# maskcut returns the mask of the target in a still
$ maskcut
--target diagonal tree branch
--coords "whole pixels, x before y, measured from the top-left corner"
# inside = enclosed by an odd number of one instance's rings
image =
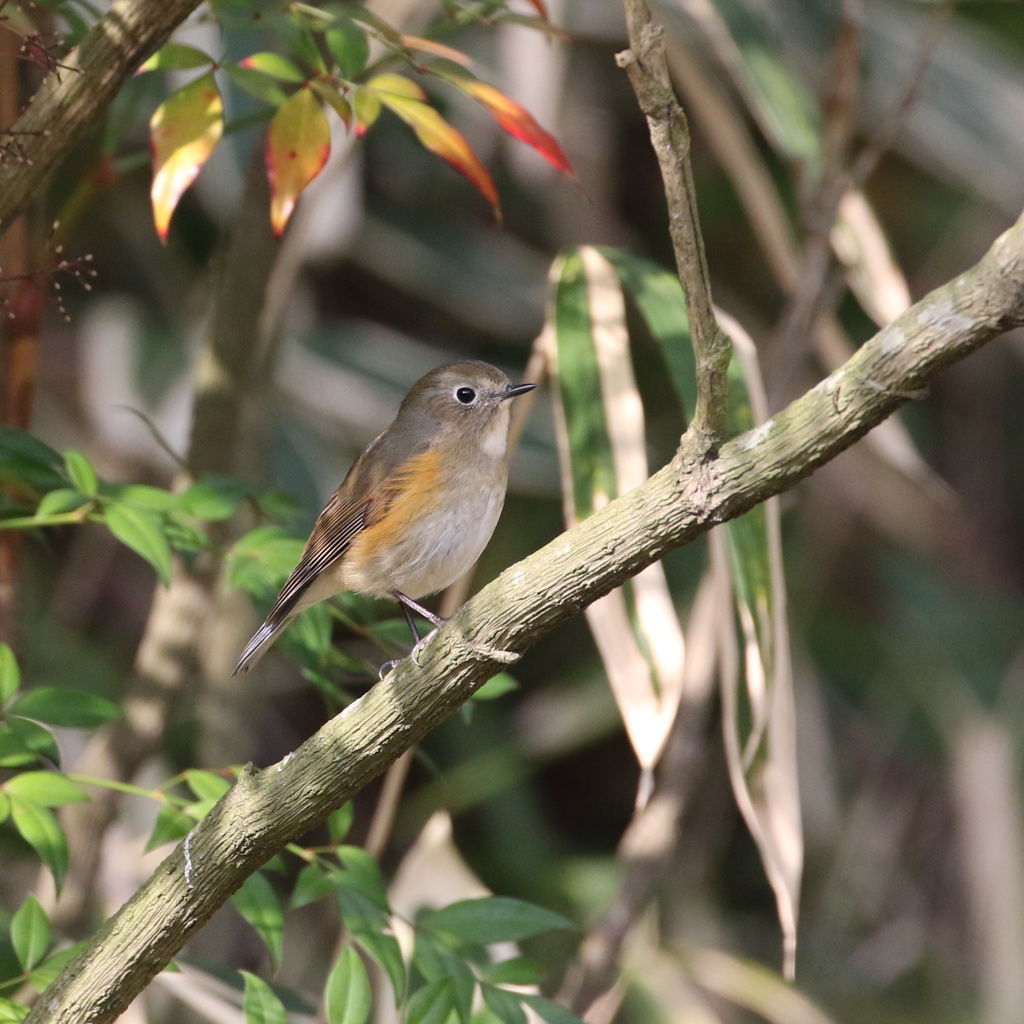
[[[420,668],[409,659],[281,762],[263,771],[247,770],[233,788],[41,996],[26,1019],[29,1024],[104,1024],[114,1019],[243,881],[283,846],[315,826],[446,717],[454,713],[490,675],[579,610],[655,560],[770,496],[785,490],[840,453],[907,401],[919,397],[932,377],[1004,331],[1024,323],[1024,215],[973,268],[930,294],[870,340],[843,366],[762,426],[722,445],[715,455],[694,459],[685,443],[672,461],[649,480],[511,568],[464,606],[426,647]]]
[[[0,165],[0,231],[6,228],[59,165],[85,128],[92,124],[144,60],[166,41],[174,29],[198,6],[201,0],[117,0],[106,15],[90,30],[81,43],[44,82],[21,117],[13,125],[0,127],[18,134],[24,159]]]

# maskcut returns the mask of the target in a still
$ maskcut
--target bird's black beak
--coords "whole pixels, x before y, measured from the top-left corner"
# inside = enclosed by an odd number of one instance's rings
[[[516,397],[526,393],[534,389],[536,385],[532,383],[523,383],[525,384],[516,385],[502,392],[498,396],[499,400],[504,400]]]

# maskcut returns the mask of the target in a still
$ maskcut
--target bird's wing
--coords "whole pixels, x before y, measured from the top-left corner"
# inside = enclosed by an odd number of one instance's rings
[[[359,533],[384,517],[405,481],[401,468],[407,454],[405,445],[393,445],[386,431],[371,443],[352,467],[342,484],[319,516],[298,563],[286,581],[265,621],[243,650],[233,674],[246,673],[257,661],[297,614],[301,596],[319,576],[345,554]],[[367,458],[377,447],[382,449],[375,458]]]
[[[299,601],[303,593],[319,575],[346,552],[353,539],[366,525],[367,502],[342,498],[341,489],[333,497],[318,518],[298,564],[287,579],[268,616],[241,653],[233,674],[245,673],[256,663],[297,614]]]

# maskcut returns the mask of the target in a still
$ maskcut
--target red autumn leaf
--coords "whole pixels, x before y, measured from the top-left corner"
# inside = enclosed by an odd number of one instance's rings
[[[507,133],[531,146],[558,170],[571,174],[573,170],[570,162],[553,136],[540,126],[530,113],[521,105],[505,95],[492,85],[463,75],[443,75],[447,80],[484,105]]]
[[[155,112],[150,121],[152,157],[154,173],[151,194],[156,230],[162,241],[166,241],[171,218],[181,196],[195,178],[223,134],[223,104],[212,71],[173,93]]]
[[[462,134],[444,120],[438,112],[425,101],[425,93],[414,83],[398,75],[386,74],[378,76],[367,83],[366,88],[411,127],[425,148],[439,156],[470,181],[491,204],[497,218],[501,219],[500,205],[497,190],[489,173],[477,157]]]
[[[281,105],[271,121],[267,134],[265,152],[271,191],[271,223],[276,236],[282,233],[293,210],[299,195],[322,170],[330,151],[330,130],[326,115],[319,101],[308,86],[298,90]]]

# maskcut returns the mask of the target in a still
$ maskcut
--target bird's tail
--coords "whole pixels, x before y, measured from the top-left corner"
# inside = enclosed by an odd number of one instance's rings
[[[281,633],[291,622],[294,617],[293,613],[275,621],[268,620],[263,623],[250,640],[243,651],[233,671],[233,675],[245,674],[258,662]]]

